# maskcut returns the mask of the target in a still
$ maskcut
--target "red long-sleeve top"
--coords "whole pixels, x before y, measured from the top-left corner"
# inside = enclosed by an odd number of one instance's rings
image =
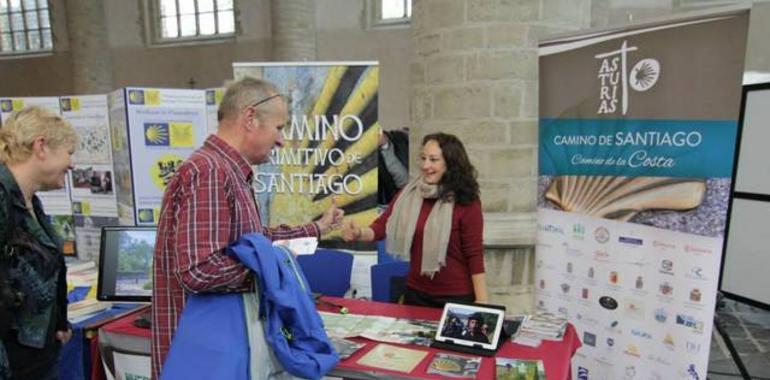
[[[407,285],[416,290],[435,296],[453,296],[470,294],[474,293],[471,276],[475,274],[484,273],[483,242],[483,220],[481,204],[479,198],[466,205],[455,204],[452,215],[452,224],[446,257],[446,265],[437,272],[432,279],[420,273],[425,222],[437,199],[423,199],[411,248],[411,263],[407,279]],[[396,196],[383,214],[370,225],[374,232],[376,240],[383,240],[386,235],[386,225],[398,196]]]

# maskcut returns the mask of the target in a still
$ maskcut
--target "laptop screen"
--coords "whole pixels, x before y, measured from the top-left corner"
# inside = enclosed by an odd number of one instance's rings
[[[150,302],[152,293],[152,266],[156,234],[156,227],[114,226],[116,227],[103,227],[101,237],[97,299],[105,301],[121,301]]]

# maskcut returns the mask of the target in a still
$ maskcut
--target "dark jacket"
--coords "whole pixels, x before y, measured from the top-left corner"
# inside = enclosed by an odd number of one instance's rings
[[[394,195],[399,189],[396,185],[385,164],[381,153],[378,149],[378,204],[383,205],[389,204]],[[409,136],[404,130],[395,130],[393,131],[383,131],[389,140],[395,155],[408,171],[409,165]]]
[[[14,298],[3,297],[0,301],[0,337],[2,341],[0,351],[0,380],[3,376],[2,362],[9,363],[13,379],[40,379],[56,365],[61,344],[55,338],[55,331],[67,329],[66,270],[61,248],[61,242],[45,214],[38,198],[33,196],[33,207],[36,219],[27,210],[22,193],[13,175],[4,164],[0,164],[0,278],[0,293],[11,294]]]

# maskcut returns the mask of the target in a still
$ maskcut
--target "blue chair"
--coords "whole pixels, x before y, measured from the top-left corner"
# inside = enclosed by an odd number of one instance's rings
[[[376,242],[377,250],[377,263],[380,264],[394,262],[403,261],[397,258],[388,253],[386,249],[385,240],[381,240]]]
[[[318,249],[315,254],[309,255],[298,255],[297,260],[308,282],[313,293],[318,293],[329,296],[343,297],[350,287],[353,261],[354,258],[352,254],[340,251],[324,249]]]
[[[401,261],[395,261],[373,265],[370,270],[371,278],[372,300],[382,302],[397,302],[398,294],[392,294],[392,286],[394,279],[405,278],[409,270],[409,263]]]

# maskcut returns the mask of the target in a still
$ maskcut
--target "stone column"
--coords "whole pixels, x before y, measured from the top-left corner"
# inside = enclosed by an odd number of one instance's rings
[[[91,94],[106,93],[114,89],[112,55],[108,40],[108,32],[103,0],[66,0],[65,4],[66,8],[67,31],[72,58],[73,94]]]
[[[273,49],[273,61],[292,61],[315,60],[317,56],[316,52],[317,48],[315,18],[315,0],[271,0],[271,24]]]
[[[421,139],[425,134],[438,131],[455,134],[463,141],[478,172],[486,223],[485,231],[486,258],[491,300],[509,305],[510,310],[530,310],[532,289],[531,265],[534,260],[521,255],[531,255],[534,242],[536,197],[538,90],[538,39],[550,34],[590,27],[591,0],[413,0],[412,35],[414,46],[411,62],[411,126],[410,151],[414,163],[419,155]],[[412,175],[420,169],[414,165]]]

